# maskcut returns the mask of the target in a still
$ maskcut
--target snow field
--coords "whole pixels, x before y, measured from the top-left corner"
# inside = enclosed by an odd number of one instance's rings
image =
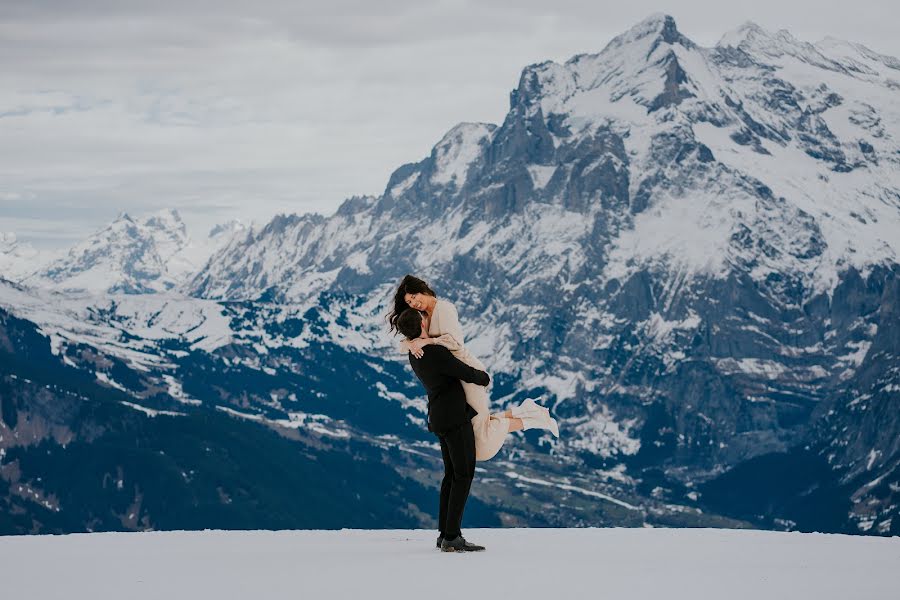
[[[139,599],[317,598],[416,599],[505,597],[519,600],[543,598],[688,599],[886,599],[895,597],[900,584],[900,539],[717,529],[469,529],[464,532],[469,540],[488,546],[482,554],[443,554],[434,547],[435,532],[426,530],[228,531],[77,534],[64,536],[21,536],[0,538],[0,571],[5,598],[52,599]]]

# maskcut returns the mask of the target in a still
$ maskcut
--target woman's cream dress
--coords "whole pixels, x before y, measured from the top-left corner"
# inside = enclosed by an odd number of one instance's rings
[[[464,390],[467,403],[479,413],[471,419],[475,436],[476,460],[485,461],[496,455],[508,435],[509,423],[507,418],[490,418],[489,401],[486,387],[461,381]],[[465,348],[463,335],[456,308],[450,301],[438,299],[431,317],[428,333],[437,342],[447,347],[453,355],[468,365],[480,370],[485,370],[485,366]]]

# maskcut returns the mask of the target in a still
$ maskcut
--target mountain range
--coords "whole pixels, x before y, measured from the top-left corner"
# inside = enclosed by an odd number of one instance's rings
[[[152,439],[176,445],[179,428],[213,429],[222,455],[235,456],[235,431],[253,430],[260,440],[242,458],[217,463],[222,482],[198,485],[194,492],[216,508],[229,507],[221,524],[261,519],[245,483],[245,503],[234,509],[235,486],[263,476],[249,465],[286,460],[269,455],[279,443],[312,461],[335,460],[336,469],[302,491],[288,479],[258,482],[273,507],[287,498],[322,506],[322,525],[300,522],[289,510],[281,522],[287,526],[330,526],[340,522],[321,497],[336,490],[382,498],[385,490],[350,476],[352,459],[386,466],[391,489],[407,489],[410,500],[397,518],[408,525],[428,525],[431,509],[425,490],[434,486],[435,446],[424,430],[422,394],[386,329],[384,315],[397,281],[408,272],[423,278],[457,305],[469,346],[493,374],[492,401],[499,407],[528,397],[541,397],[560,421],[561,439],[515,434],[473,489],[484,524],[564,525],[723,525],[895,535],[900,527],[900,62],[859,45],[828,38],[813,45],[750,23],[724,35],[715,47],[695,45],[667,15],[653,15],[615,38],[600,52],[525,67],[502,124],[463,123],[451,128],[426,158],[396,168],[382,194],[348,198],[333,215],[279,215],[262,227],[230,227],[188,260],[188,236],[175,211],[134,220],[125,214],[66,255],[23,274],[28,269],[4,267],[0,351],[33,360],[5,360],[1,472],[13,514],[27,515],[4,531],[80,530],[90,526],[84,514],[64,521],[35,517],[35,503],[90,505],[105,529],[171,527],[158,506],[130,521],[112,519],[106,481],[138,478],[142,493],[157,484],[151,459],[116,464],[108,449]],[[82,500],[59,503],[74,441],[89,457],[91,485]],[[73,394],[112,411],[91,419],[60,399]],[[199,451],[180,458],[183,473],[211,468]],[[36,458],[45,445],[61,456],[55,460]],[[140,422],[139,432],[122,433],[122,422]],[[164,485],[183,498],[183,482]]]
[[[113,221],[67,251],[41,252],[26,243],[19,243],[14,233],[5,233],[0,240],[0,276],[27,286],[62,291],[101,294],[118,292],[136,294],[159,292],[172,289],[202,268],[211,255],[228,242],[230,237],[246,230],[246,226],[235,220],[214,227],[205,238],[196,240],[190,237],[177,209],[167,209],[135,218],[123,212]]]

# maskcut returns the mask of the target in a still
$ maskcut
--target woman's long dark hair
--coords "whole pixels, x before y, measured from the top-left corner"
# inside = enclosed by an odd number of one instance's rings
[[[400,283],[394,297],[393,304],[393,311],[387,316],[391,332],[398,332],[397,321],[404,310],[410,308],[405,299],[405,294],[413,294],[420,293],[436,297],[435,292],[429,287],[425,281],[408,274],[407,274]]]

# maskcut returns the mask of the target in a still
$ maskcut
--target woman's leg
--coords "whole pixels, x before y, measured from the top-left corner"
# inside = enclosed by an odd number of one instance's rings
[[[461,382],[467,403],[479,414],[486,414],[489,410],[489,401],[486,387],[475,384],[466,382]]]
[[[490,416],[493,419],[498,419],[506,418],[508,421],[508,432],[513,432],[521,430],[525,427],[522,419],[513,417],[510,412],[511,411],[507,410],[502,413],[496,413]]]
[[[522,420],[518,418],[510,417],[508,418],[509,426],[508,431],[511,432],[519,431],[524,429],[524,424]]]
[[[508,433],[525,429],[525,423],[519,418],[514,418],[509,411],[493,414],[489,414],[489,402],[486,388],[464,382],[462,383],[467,403],[474,408],[480,414],[472,419],[476,446],[476,459],[480,461],[488,460],[496,455],[503,444]],[[505,418],[507,423],[501,423]]]

